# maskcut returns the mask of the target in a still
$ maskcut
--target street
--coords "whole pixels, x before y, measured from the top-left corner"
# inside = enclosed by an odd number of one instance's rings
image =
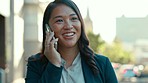
[[[121,82],[118,83],[148,83],[148,77],[142,77],[140,78],[135,78],[127,79]]]

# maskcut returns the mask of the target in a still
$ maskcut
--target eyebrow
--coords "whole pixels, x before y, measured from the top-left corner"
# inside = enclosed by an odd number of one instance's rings
[[[52,19],[60,18],[63,16],[56,16]],[[70,14],[70,16],[75,16],[77,14]]]
[[[77,14],[75,14],[70,14],[70,16],[73,16]]]

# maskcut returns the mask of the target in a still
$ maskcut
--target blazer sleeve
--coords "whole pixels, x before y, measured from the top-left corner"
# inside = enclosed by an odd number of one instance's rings
[[[118,83],[117,78],[115,74],[115,72],[109,59],[107,58],[106,57],[106,61],[105,72],[105,83]]]
[[[27,65],[27,73],[26,74],[25,83],[59,83],[60,81],[61,76],[62,72],[63,67],[62,69],[62,67],[57,67],[52,64],[49,62],[48,63],[44,69],[42,69],[42,66],[39,62],[35,61],[29,61]]]

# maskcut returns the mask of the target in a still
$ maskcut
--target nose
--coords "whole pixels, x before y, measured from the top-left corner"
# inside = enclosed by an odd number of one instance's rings
[[[65,22],[65,27],[63,28],[68,29],[72,29],[73,27],[72,22],[68,20]]]

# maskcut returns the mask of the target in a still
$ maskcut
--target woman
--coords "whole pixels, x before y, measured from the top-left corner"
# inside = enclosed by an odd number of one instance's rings
[[[54,0],[56,1],[50,3],[47,7],[44,14],[43,21],[43,35],[42,52],[32,56],[28,59],[27,70],[27,74],[25,79],[26,83],[117,83],[117,80],[114,71],[108,58],[104,56],[95,54],[89,47],[89,42],[84,31],[84,23],[82,17],[78,8],[74,2],[70,0]],[[52,32],[47,32],[46,28],[46,24],[49,26]],[[55,48],[56,44],[54,43],[57,43],[57,48]]]

